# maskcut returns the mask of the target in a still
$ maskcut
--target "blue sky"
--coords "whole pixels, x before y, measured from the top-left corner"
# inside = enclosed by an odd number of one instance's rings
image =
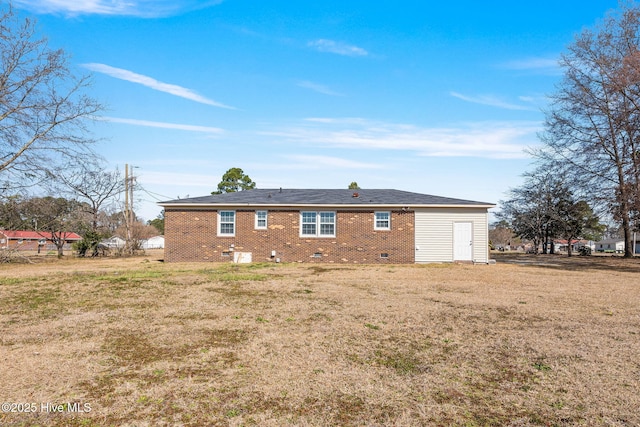
[[[354,180],[363,188],[390,188],[495,203],[505,198],[505,191],[522,183],[521,174],[532,166],[524,149],[537,146],[549,95],[562,78],[556,60],[582,29],[591,27],[618,3],[614,0],[582,1],[396,1],[104,0],[12,0],[21,17],[36,17],[40,34],[48,37],[51,47],[65,49],[77,74],[93,74],[92,95],[107,105],[101,122],[94,127],[96,137],[102,139],[95,148],[114,168],[132,164],[144,190],[137,193],[137,214],[151,220],[162,210],[154,203],[159,200],[207,195],[216,188],[225,170],[240,166],[261,188],[345,188]]]

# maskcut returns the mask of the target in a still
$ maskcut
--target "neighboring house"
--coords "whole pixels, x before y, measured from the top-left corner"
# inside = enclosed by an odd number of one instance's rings
[[[583,247],[590,247],[591,251],[595,251],[596,247],[595,243],[593,241],[583,240],[572,240],[572,252],[577,252]],[[559,252],[568,252],[568,241],[561,239],[559,240],[554,240],[555,250]]]
[[[241,258],[259,262],[265,261],[351,263],[416,263],[461,261],[483,263],[489,263],[488,232],[488,210],[493,204],[428,195],[396,190],[253,189],[247,191],[168,201],[159,203],[165,210],[165,260],[169,262],[192,261],[228,261]],[[237,252],[247,256],[238,257]]]
[[[101,244],[110,249],[121,249],[125,247],[125,240],[117,236],[112,237],[104,240],[100,242]]]
[[[568,250],[568,241],[564,239],[556,239],[558,240],[553,240],[554,248],[555,252],[567,252]],[[572,243],[572,251],[574,250],[574,246]]]
[[[161,236],[155,236],[148,239],[144,240],[141,241],[141,245],[142,249],[148,250],[151,249],[163,249],[165,244],[165,241],[164,236],[159,235]]]
[[[623,253],[625,244],[623,239],[605,239],[596,243],[596,252],[617,253]]]
[[[18,230],[14,231],[4,230],[0,230],[0,249],[8,249],[30,251],[38,251],[42,250],[47,251],[58,250],[52,239],[52,233],[41,231],[28,231]],[[65,240],[64,250],[70,250],[73,242],[82,240],[82,237],[75,233],[71,232],[63,232],[63,236]]]
[[[622,253],[624,252],[624,239],[608,239],[595,243],[596,251],[600,252],[604,252],[611,253],[611,252]],[[640,240],[637,240],[634,232],[635,245],[633,241],[631,243],[632,248],[635,246],[635,251],[634,249],[633,254],[640,254]]]
[[[583,247],[588,247],[593,252],[595,252],[596,246],[595,242],[591,240],[579,240],[573,244],[574,250],[578,251]]]

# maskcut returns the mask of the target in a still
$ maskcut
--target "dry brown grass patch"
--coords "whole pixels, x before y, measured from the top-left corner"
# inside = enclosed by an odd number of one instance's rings
[[[576,258],[576,262],[550,257],[512,257],[493,266],[439,264],[419,266],[247,265],[162,264],[150,259],[96,260],[70,260],[26,266],[9,266],[0,272],[0,400],[10,402],[90,403],[92,410],[86,413],[0,413],[0,425],[102,426],[107,425],[258,425],[263,426],[388,425],[401,426],[436,425],[514,425],[639,425],[640,353],[640,265],[635,259],[624,265],[620,259]]]

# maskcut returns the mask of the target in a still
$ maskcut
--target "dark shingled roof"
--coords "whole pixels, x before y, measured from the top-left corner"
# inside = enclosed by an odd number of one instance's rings
[[[222,205],[226,206],[241,205],[325,205],[329,206],[342,205],[393,205],[400,206],[433,205],[463,205],[471,207],[477,206],[490,207],[494,204],[410,192],[390,189],[359,189],[355,190],[345,189],[254,189],[244,191],[160,202],[160,206],[183,205]]]

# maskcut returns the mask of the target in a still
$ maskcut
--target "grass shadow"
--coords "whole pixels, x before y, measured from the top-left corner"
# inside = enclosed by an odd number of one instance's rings
[[[576,255],[569,257],[565,254],[542,254],[506,253],[492,253],[490,257],[498,263],[514,264],[528,267],[532,267],[570,271],[586,271],[590,270],[612,272],[640,273],[640,258],[636,257],[632,258],[623,258],[622,256],[608,255],[580,256]]]

